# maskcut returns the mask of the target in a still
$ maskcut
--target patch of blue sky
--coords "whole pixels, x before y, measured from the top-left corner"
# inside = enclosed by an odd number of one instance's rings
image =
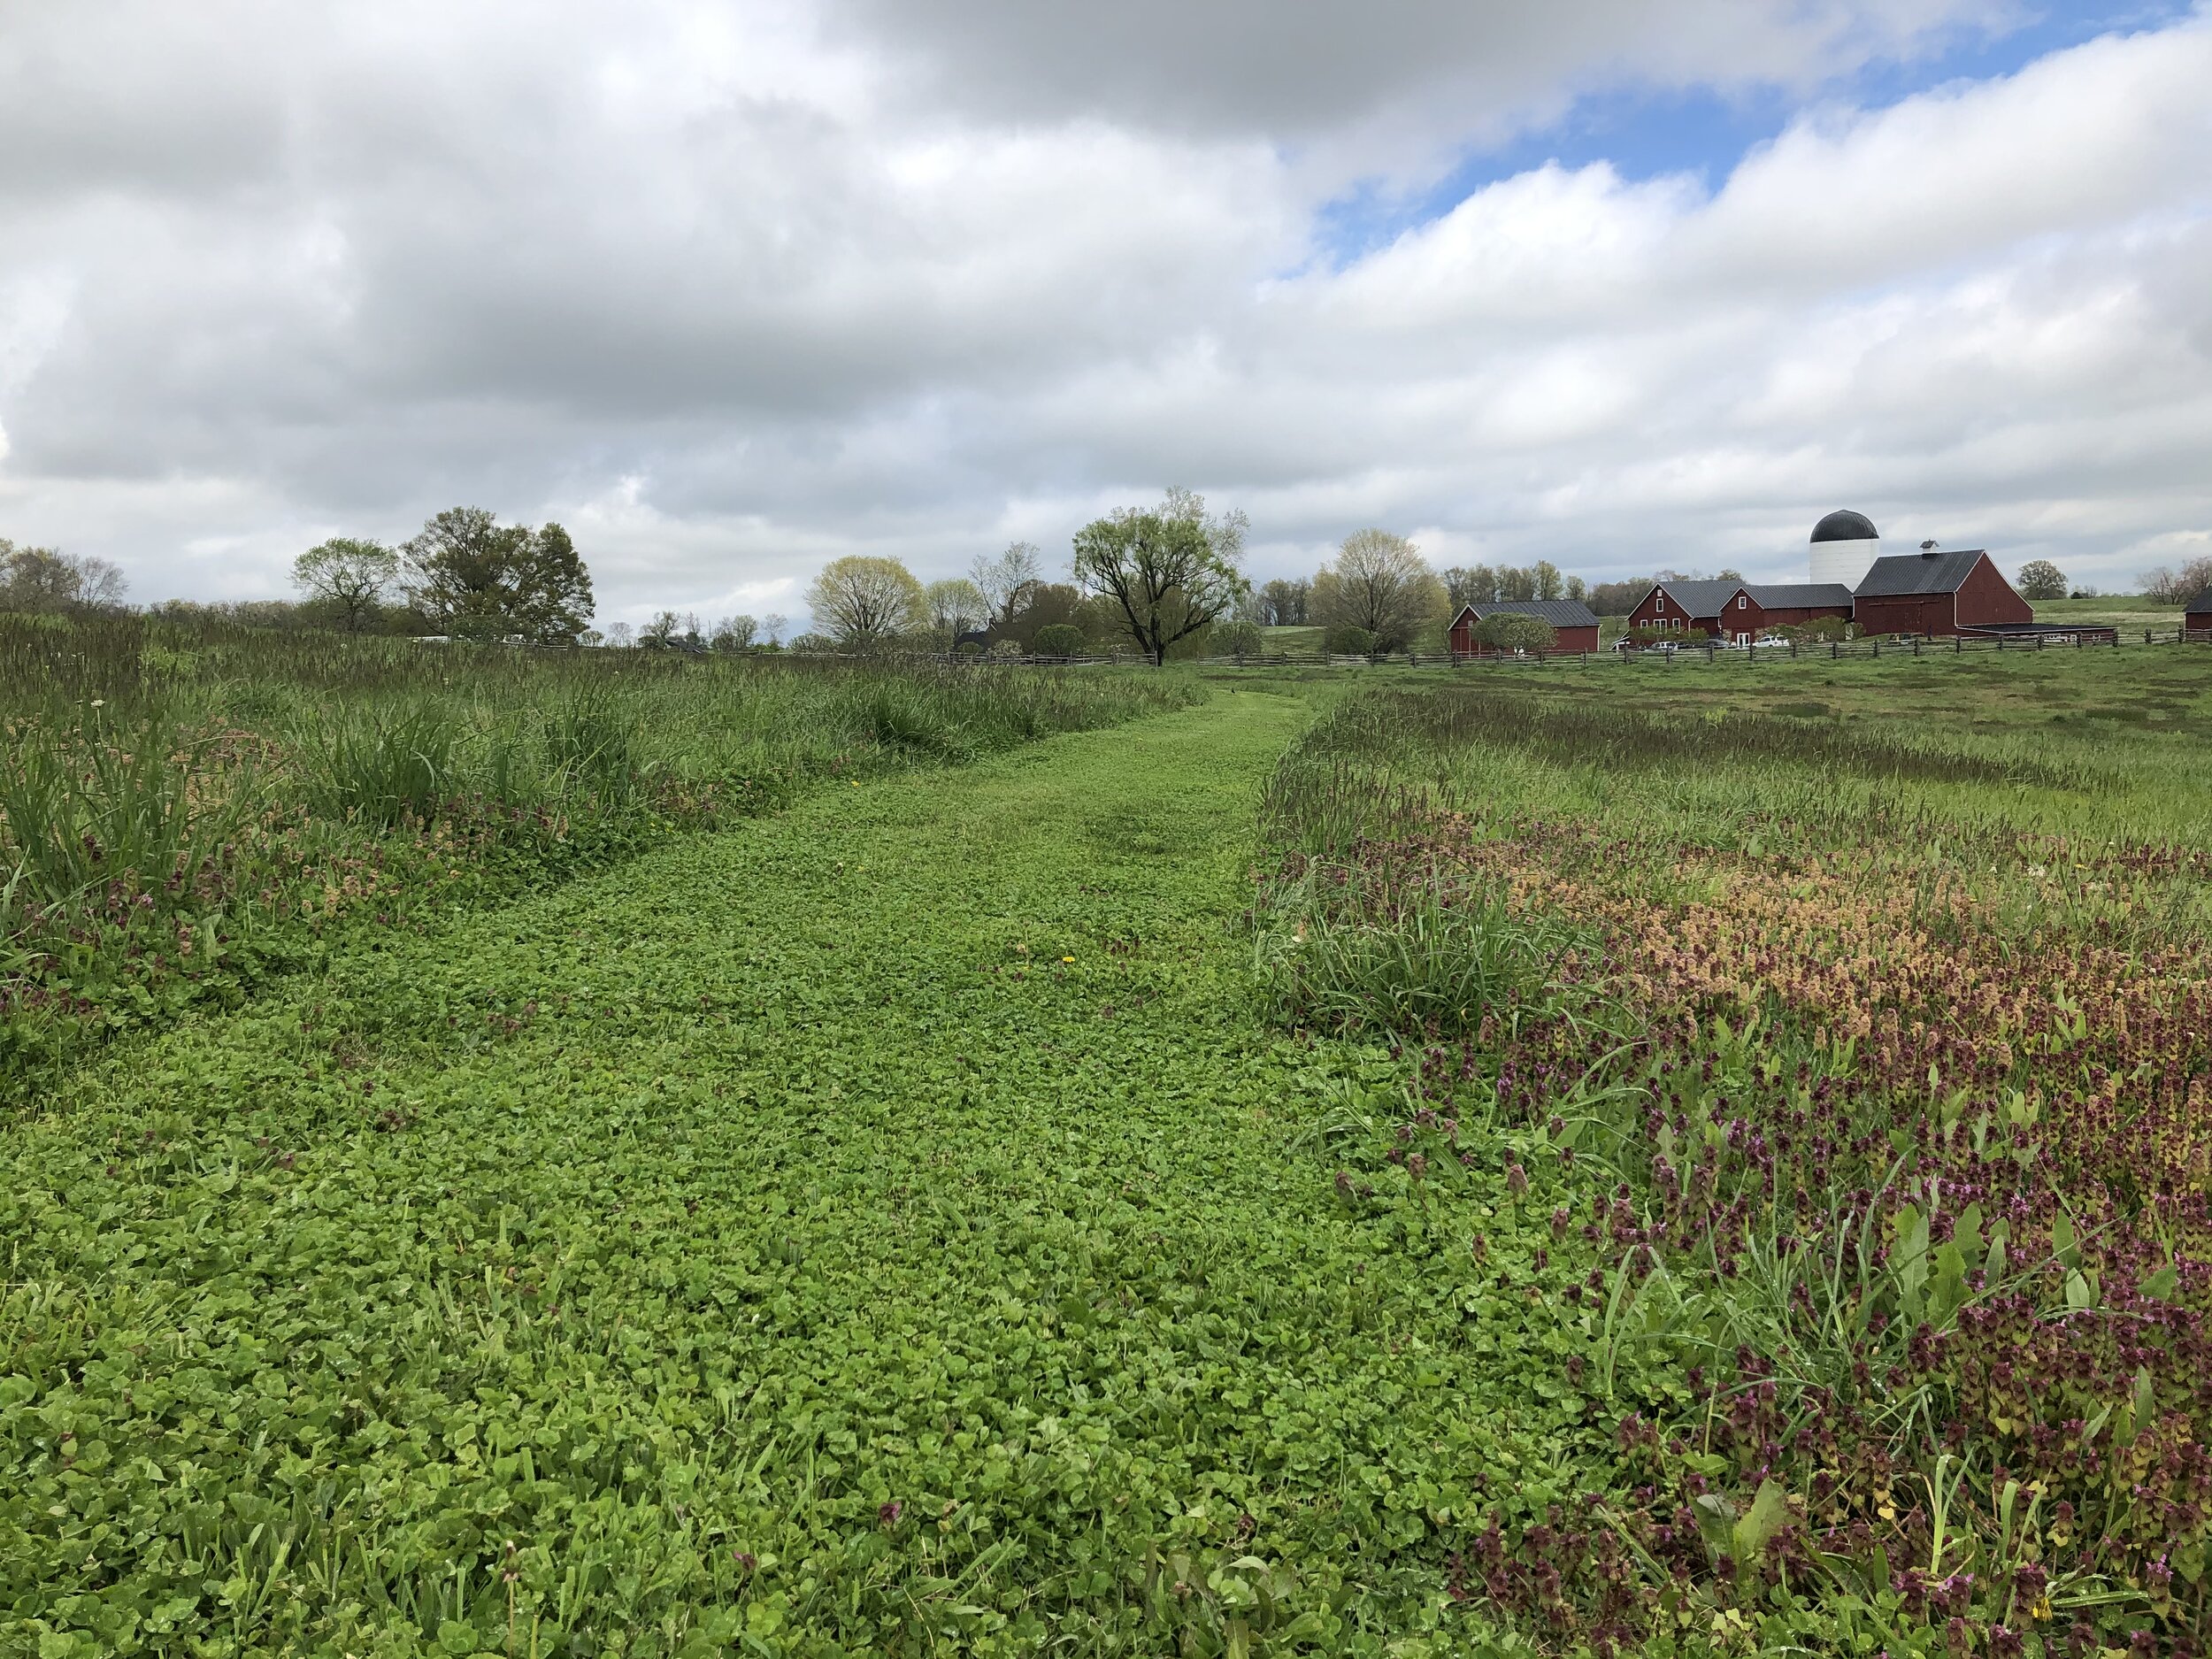
[[[1469,147],[1445,175],[1411,192],[1381,180],[1368,180],[1324,206],[1317,226],[1320,257],[1340,268],[1447,212],[1486,186],[1551,164],[1574,170],[1603,161],[1629,181],[1688,173],[1717,189],[1748,152],[1779,134],[1800,112],[1817,104],[1844,103],[1863,110],[1882,109],[1937,87],[2004,78],[2044,58],[2105,35],[2153,29],[2177,22],[2200,8],[2191,0],[2143,0],[2126,5],[2061,2],[2023,13],[2008,30],[1960,30],[1922,56],[1873,62],[1811,89],[1769,85],[1671,88],[1630,83],[1592,93],[1576,101],[1560,119],[1494,145]]]

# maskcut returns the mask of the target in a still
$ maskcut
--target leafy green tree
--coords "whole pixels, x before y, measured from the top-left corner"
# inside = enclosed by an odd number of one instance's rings
[[[1548,653],[1556,646],[1556,632],[1540,618],[1518,613],[1496,613],[1479,621],[1472,631],[1475,641],[1495,651],[1507,652]]]
[[[759,622],[750,615],[741,614],[725,618],[714,626],[710,641],[714,649],[723,651],[741,652],[751,649],[759,634]]]
[[[826,631],[841,649],[868,650],[927,626],[928,616],[923,587],[902,562],[895,558],[853,555],[832,561],[818,575],[806,595],[818,631]]]
[[[1158,665],[1164,665],[1169,647],[1229,613],[1249,587],[1240,568],[1248,522],[1241,511],[1208,518],[1202,498],[1187,490],[1171,489],[1159,509],[1123,509],[1084,526],[1074,537],[1074,573],[1079,585],[1117,604],[1131,639]]]
[[[2055,564],[2048,560],[2034,560],[2024,565],[2019,572],[2016,588],[2021,597],[2032,601],[2065,599],[2069,592],[2069,580]]]
[[[956,578],[930,582],[924,590],[924,600],[932,630],[941,636],[947,648],[962,634],[974,629],[991,618],[991,608],[981,588],[972,579]]]
[[[1071,623],[1052,623],[1039,628],[1034,643],[1035,653],[1042,657],[1065,658],[1080,654],[1084,642],[1082,630]]]
[[[1498,572],[1487,565],[1479,564],[1472,566],[1451,566],[1441,572],[1450,611],[1455,614],[1467,604],[1497,601],[1500,597]]]
[[[292,575],[295,585],[326,609],[343,631],[358,633],[374,624],[400,578],[400,561],[397,552],[373,540],[334,538],[301,553],[295,561]]]
[[[1444,609],[1448,594],[1409,540],[1376,527],[1355,532],[1341,543],[1335,561],[1313,580],[1313,611],[1325,626],[1358,628],[1372,636],[1376,651],[1403,649]]]
[[[1265,583],[1260,593],[1263,623],[1277,626],[1302,626],[1307,623],[1311,584],[1304,580],[1277,579]]]
[[[1258,624],[1240,618],[1214,629],[1208,642],[1215,654],[1240,656],[1259,652],[1264,649],[1264,637]]]
[[[458,637],[503,638],[516,634],[534,644],[573,643],[593,613],[593,595],[588,572],[563,527],[551,522],[535,531],[523,526],[500,526],[493,513],[466,506],[440,512],[399,550],[408,597],[442,631]]]

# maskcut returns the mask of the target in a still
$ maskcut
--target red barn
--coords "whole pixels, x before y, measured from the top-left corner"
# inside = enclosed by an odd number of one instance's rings
[[[1778,628],[1801,626],[1820,619],[1850,620],[1854,606],[1851,589],[1839,583],[1773,584],[1713,580],[1659,582],[1631,614],[1629,626],[1692,630],[1734,644],[1746,644]]]
[[[1599,649],[1600,620],[1582,601],[1478,602],[1463,606],[1449,628],[1450,649],[1455,657],[1485,655],[1491,649],[1472,637],[1477,623],[1496,615],[1525,615],[1536,617],[1551,626],[1555,634],[1555,654],[1596,652]]]
[[[2015,591],[1984,550],[1924,549],[1917,552],[1878,558],[1855,591],[1853,617],[1864,634],[1955,635],[1965,629],[2029,624],[2034,619],[2032,607]]]
[[[1805,584],[1742,584],[1724,603],[1719,619],[1719,635],[1733,643],[1746,644],[1776,629],[1801,626],[1819,620],[1851,620],[1854,599],[1850,589],[1840,583],[1809,583]]]
[[[1632,611],[1627,619],[1628,627],[1698,633],[1716,638],[1723,634],[1722,612],[1744,586],[1740,580],[1664,580],[1655,583]]]
[[[2185,632],[2190,634],[2212,633],[2212,589],[2208,589],[2185,603],[2184,623]]]

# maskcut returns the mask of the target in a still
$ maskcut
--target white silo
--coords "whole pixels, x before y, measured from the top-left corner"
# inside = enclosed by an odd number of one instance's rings
[[[1863,513],[1841,509],[1825,515],[1813,529],[1810,540],[1809,579],[1813,583],[1839,583],[1855,591],[1881,552],[1877,528]]]

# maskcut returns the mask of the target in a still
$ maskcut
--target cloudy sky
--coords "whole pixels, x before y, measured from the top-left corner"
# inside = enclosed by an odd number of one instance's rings
[[[464,502],[569,526],[595,572],[603,621],[677,609],[791,612],[812,569],[841,551],[897,553],[927,578],[1021,537],[1059,564],[1079,522],[1179,482],[1251,514],[1255,575],[1300,574],[1363,524],[1411,533],[1439,563],[1546,557],[1594,578],[1718,565],[1798,577],[1813,519],[1839,504],[1865,510],[1893,543],[1987,544],[2008,567],[2042,556],[2107,588],[2212,548],[2212,5],[1975,0],[0,0],[0,534],[119,560],[138,598],[277,596],[294,553],[332,533],[403,538],[431,511]]]

